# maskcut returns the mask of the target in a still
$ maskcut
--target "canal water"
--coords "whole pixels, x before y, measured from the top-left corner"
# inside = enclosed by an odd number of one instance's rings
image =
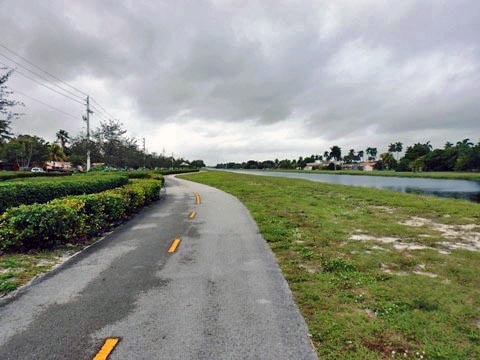
[[[350,175],[342,175],[310,173],[280,172],[252,170],[225,170],[229,171],[247,174],[265,176],[304,179],[321,182],[347,185],[368,187],[391,190],[400,192],[430,195],[447,198],[453,198],[469,200],[480,203],[480,181],[464,180],[438,179],[393,177]]]

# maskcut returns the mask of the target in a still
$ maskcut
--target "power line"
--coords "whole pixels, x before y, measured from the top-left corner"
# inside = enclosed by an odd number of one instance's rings
[[[55,86],[71,95],[75,97],[82,98],[83,100],[83,97],[79,96],[79,95],[72,92],[65,88],[60,86],[56,83],[53,82],[49,79],[31,70],[20,63],[9,57],[1,53],[0,52],[0,56],[1,56],[21,67],[26,70],[30,73],[46,81],[54,86]],[[5,66],[9,67],[8,65],[1,63]],[[19,72],[18,70],[15,71]]]
[[[106,116],[99,112],[95,111],[91,113],[95,116],[97,116],[101,119],[100,120],[106,121],[110,120],[110,119],[106,117]],[[90,108],[95,109],[93,110],[97,110],[97,109],[90,104]]]
[[[0,47],[1,47],[17,57],[59,82],[65,85],[83,95],[88,96],[86,92],[72,85],[30,61],[24,57],[20,55],[6,46],[0,43]],[[29,69],[23,65],[12,59],[8,57],[3,54],[0,54],[2,56],[25,69],[30,72],[43,79],[47,81],[53,85],[74,96],[81,97],[62,87],[48,79]],[[105,115],[104,117],[114,118],[101,104],[91,97],[90,100],[97,104],[98,108],[96,108],[97,114],[101,117],[99,113],[103,112]],[[42,85],[51,90],[72,100],[80,103],[84,106],[84,103],[72,98],[53,89],[46,85],[23,74],[22,75]],[[21,73],[17,69],[16,72]]]
[[[98,115],[107,119],[112,118],[109,115],[96,106],[91,104],[90,102],[90,107],[96,111],[96,115]]]
[[[81,90],[73,86],[61,79],[52,74],[38,66],[33,63],[27,59],[10,49],[6,46],[0,43],[0,46],[8,51],[36,68],[46,74],[58,81],[62,83],[80,93],[85,96],[88,96],[88,94]]]
[[[114,118],[114,116],[113,116],[100,104],[94,99],[92,97],[92,101],[101,109],[105,112],[105,114],[112,118]]]
[[[83,102],[74,98],[64,94],[49,86],[39,81],[38,80],[27,75],[18,70],[11,67],[7,65],[2,62],[0,62],[0,63],[10,69],[15,70],[15,73],[17,73],[34,82],[52,91],[69,99],[82,105],[84,105]]]
[[[56,111],[65,115],[73,118],[77,120],[78,120],[79,117],[71,114],[53,106],[40,100],[33,97],[15,89],[10,86],[7,86],[15,93],[17,93],[26,97],[41,104],[50,108]]]

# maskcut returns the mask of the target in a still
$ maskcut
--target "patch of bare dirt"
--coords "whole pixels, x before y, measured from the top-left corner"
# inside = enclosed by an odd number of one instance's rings
[[[391,207],[385,206],[369,206],[370,209],[383,212],[390,214],[394,213],[395,209]]]
[[[463,249],[472,251],[476,251],[480,250],[480,225],[476,224],[454,225],[442,224],[429,219],[418,217],[413,217],[408,220],[400,223],[412,227],[426,227],[440,233],[445,240],[439,244],[450,250],[459,249]]]
[[[361,241],[370,241],[387,244],[393,244],[393,247],[397,250],[413,250],[434,249],[424,245],[413,243],[406,243],[401,241],[400,238],[392,237],[377,237],[365,234],[354,234],[349,237],[350,240]],[[376,246],[374,247],[377,249],[380,247]]]

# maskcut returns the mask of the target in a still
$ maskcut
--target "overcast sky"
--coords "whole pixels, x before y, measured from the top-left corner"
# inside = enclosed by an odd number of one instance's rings
[[[376,146],[383,152],[389,142],[400,141],[406,144],[430,140],[436,146],[468,137],[477,142],[480,137],[480,0],[409,0],[253,1],[243,0],[221,1],[182,0],[160,1],[73,1],[0,0],[0,43],[74,86],[86,91],[112,114],[123,122],[132,137],[146,137],[148,151],[161,152],[165,146],[167,152],[192,159],[201,158],[211,165],[218,162],[286,158],[323,152],[332,145],[340,145],[344,151]],[[13,123],[14,132],[37,134],[51,140],[60,127],[74,134],[82,130],[82,106],[16,74],[9,83],[12,87],[78,117],[73,119],[17,94],[17,98],[25,102],[24,116]],[[1,47],[0,54],[20,60]],[[12,62],[0,55],[1,62],[13,67]],[[101,120],[94,114],[93,127]]]

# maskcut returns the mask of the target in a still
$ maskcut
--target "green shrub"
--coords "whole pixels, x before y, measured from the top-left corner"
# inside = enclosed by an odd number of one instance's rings
[[[182,173],[198,172],[200,170],[198,169],[164,169],[162,170],[156,170],[156,172],[162,175],[183,174]]]
[[[113,174],[126,176],[130,179],[151,179],[160,180],[163,186],[164,182],[164,178],[160,171],[152,170],[136,170],[134,171],[116,171],[102,172],[88,173],[87,176],[97,176],[101,175],[106,176],[110,176]]]
[[[66,178],[44,179],[31,179],[35,181],[24,180],[0,183],[0,213],[11,207],[17,206],[22,204],[45,203],[56,198],[72,195],[88,194],[95,193],[122,186],[128,183],[128,177],[120,175],[100,176],[90,176],[79,175]]]
[[[117,189],[107,190],[99,193],[67,197],[51,201],[45,204],[22,205],[8,210],[0,216],[0,250],[5,251],[50,248],[60,244],[81,242],[88,238],[99,234],[106,229],[119,222],[160,197],[161,182],[152,179],[135,180],[127,185]]]
[[[24,249],[36,248],[41,249],[50,248],[65,242],[74,236],[78,238],[81,237],[84,227],[85,217],[81,215],[83,208],[82,200],[69,199],[65,204],[44,204],[22,205],[16,208],[11,209],[0,216],[0,246],[2,249],[15,248],[26,248]]]
[[[24,178],[53,177],[71,176],[73,174],[70,172],[37,172],[39,173],[24,171],[0,171],[0,180],[8,180]]]

